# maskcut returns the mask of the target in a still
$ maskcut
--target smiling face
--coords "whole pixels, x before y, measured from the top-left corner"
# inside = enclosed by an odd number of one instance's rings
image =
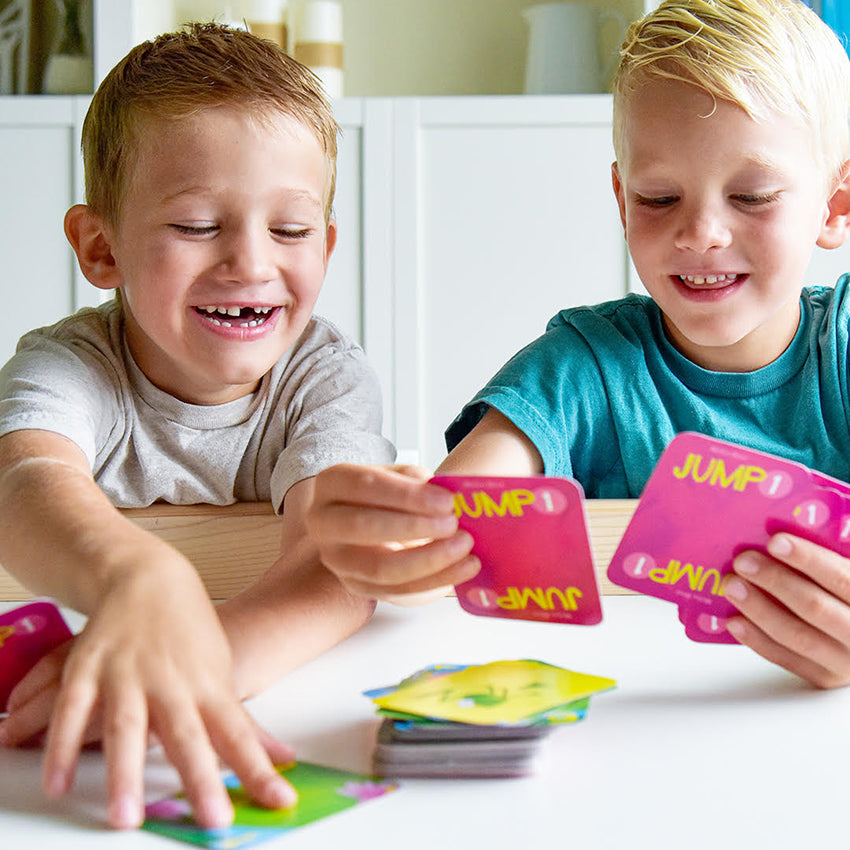
[[[184,401],[204,405],[228,402],[254,391],[260,379],[293,344],[307,324],[321,287],[336,234],[334,222],[324,225],[329,176],[328,164],[317,138],[299,122],[278,113],[258,120],[239,110],[219,106],[179,120],[144,118],[130,182],[116,227],[103,226],[115,267],[108,285],[120,287],[130,349],[137,364],[155,385]]]
[[[830,188],[813,149],[813,135],[798,122],[777,113],[757,123],[735,104],[714,100],[695,86],[673,80],[652,80],[637,88],[623,105],[623,142],[620,157],[613,170],[614,186],[631,255],[641,280],[662,311],[667,332],[675,346],[698,365],[718,371],[750,371],[770,363],[783,352],[795,334],[799,320],[799,298],[806,269],[815,244],[822,239],[829,214]]]

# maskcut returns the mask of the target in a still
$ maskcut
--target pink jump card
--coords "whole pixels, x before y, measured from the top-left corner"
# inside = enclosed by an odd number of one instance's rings
[[[850,487],[797,463],[700,434],[686,432],[676,435],[660,458],[608,569],[608,577],[616,584],[679,604],[680,617],[690,638],[704,642],[735,643],[725,626],[726,619],[737,610],[724,596],[724,587],[735,556],[746,549],[765,551],[768,539],[782,529],[806,538],[846,555],[850,554]]]
[[[524,478],[440,475],[431,481],[453,492],[460,527],[468,531],[474,539],[473,553],[481,560],[482,567],[477,577],[455,587],[459,603],[469,613],[482,616],[587,625],[600,623],[602,615],[597,579],[590,547],[580,485],[570,479],[539,476]]]
[[[71,633],[54,602],[42,598],[0,614],[0,713],[5,711],[8,698],[15,686],[41,657],[71,637]]]

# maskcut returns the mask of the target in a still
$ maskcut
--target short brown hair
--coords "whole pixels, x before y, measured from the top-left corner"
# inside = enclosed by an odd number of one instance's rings
[[[117,223],[143,117],[182,119],[212,107],[233,106],[256,113],[258,119],[281,113],[299,121],[314,133],[328,161],[329,175],[324,217],[328,220],[335,190],[338,125],[317,76],[283,52],[275,43],[252,34],[215,23],[194,23],[177,32],[164,34],[134,47],[107,75],[94,95],[83,124],[82,141],[87,204],[110,223]]]

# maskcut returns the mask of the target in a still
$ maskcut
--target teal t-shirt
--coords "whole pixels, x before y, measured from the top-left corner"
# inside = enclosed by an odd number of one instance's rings
[[[806,287],[801,294],[801,322],[793,340],[782,356],[763,368],[747,373],[714,372],[701,368],[680,354],[666,338],[659,309],[649,297],[636,295],[598,305],[563,310],[549,322],[546,333],[516,354],[464,409],[445,434],[451,451],[492,406],[514,422],[538,448],[548,475],[572,477],[581,483],[588,498],[638,498],[662,451],[677,432],[694,431],[782,456],[843,480],[850,478],[850,437],[848,385],[848,325],[850,321],[850,275],[844,275],[833,287]]]

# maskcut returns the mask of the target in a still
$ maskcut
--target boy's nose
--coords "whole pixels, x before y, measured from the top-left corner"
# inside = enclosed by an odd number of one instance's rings
[[[699,206],[683,211],[679,221],[676,236],[676,246],[703,254],[713,248],[727,247],[731,242],[731,232],[728,224],[722,212],[707,206]]]
[[[232,233],[226,243],[226,253],[222,264],[224,275],[235,283],[246,284],[264,283],[275,278],[274,245],[267,228],[250,228],[246,227]]]

